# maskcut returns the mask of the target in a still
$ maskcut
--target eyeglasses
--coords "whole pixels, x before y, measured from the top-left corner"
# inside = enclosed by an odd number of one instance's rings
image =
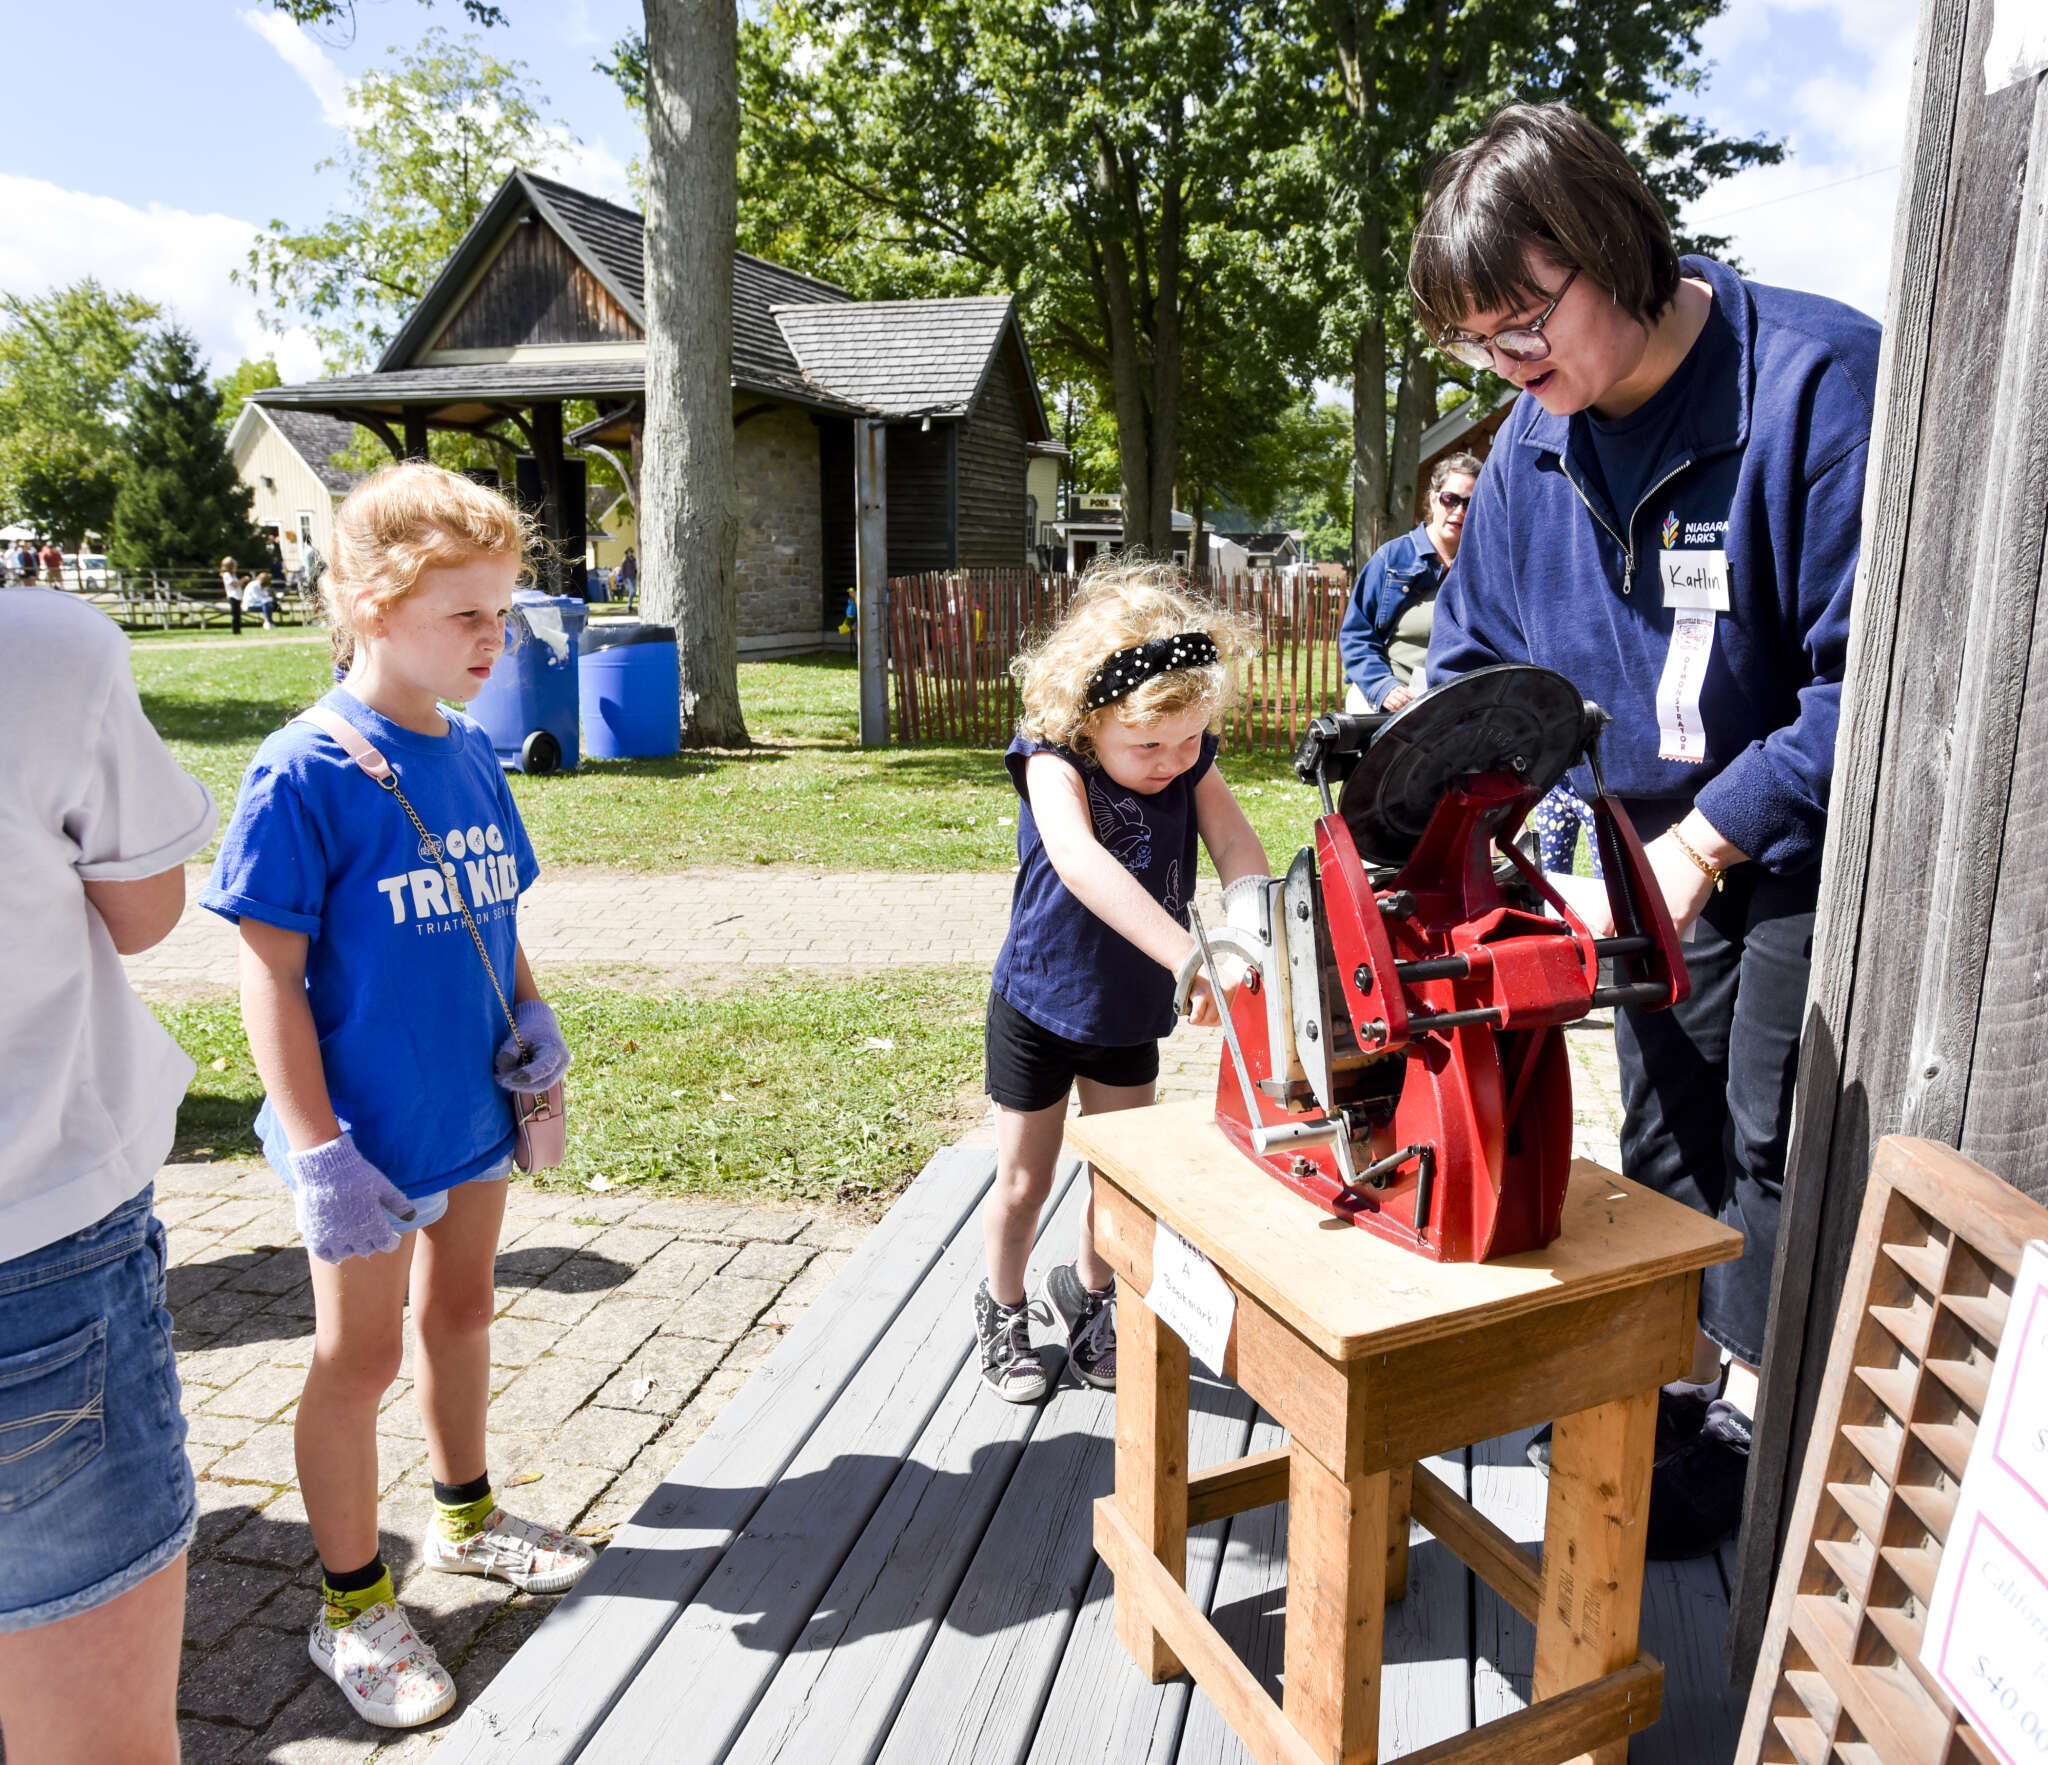
[[[1448,512],[1455,512],[1469,506],[1471,497],[1457,493],[1444,490],[1438,492],[1436,500]]]
[[[1464,365],[1477,369],[1491,368],[1495,350],[1512,361],[1531,362],[1546,359],[1551,351],[1543,329],[1579,273],[1574,267],[1549,303],[1535,319],[1526,324],[1509,327],[1486,337],[1446,330],[1436,341],[1439,349]]]

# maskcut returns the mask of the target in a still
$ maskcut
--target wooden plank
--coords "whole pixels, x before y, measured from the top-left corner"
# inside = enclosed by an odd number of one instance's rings
[[[1290,1464],[1287,1618],[1283,1670],[1283,1712],[1326,1765],[1371,1765],[1377,1756],[1390,1471],[1339,1476],[1296,1442]]]
[[[1493,1728],[1424,1748],[1409,1756],[1403,1765],[1554,1765],[1571,1757],[1629,1757],[1629,1738],[1658,1719],[1662,1695],[1662,1668],[1647,1655],[1630,1666],[1500,1720]]]
[[[1481,1580],[1473,1589],[1473,1707],[1475,1724],[1482,1725],[1525,1708],[1530,1701],[1534,1651],[1534,1626]],[[1471,1504],[1521,1548],[1541,1550],[1548,1493],[1545,1475],[1526,1461],[1526,1447],[1534,1431],[1526,1428],[1473,1445],[1470,1455]]]
[[[866,1760],[878,1749],[1023,1452],[1024,1443],[1043,1415],[1043,1406],[1005,1404],[984,1390],[975,1358],[970,1355],[877,1509],[746,1721],[724,1765],[763,1765],[803,1759]],[[1068,1205],[1043,1238],[1038,1256],[1049,1261],[1063,1254],[1081,1193],[1077,1184],[1067,1195]],[[757,1625],[748,1625],[742,1641],[752,1650],[765,1646]]]
[[[1191,1101],[1075,1119],[1067,1128],[1067,1147],[1154,1214],[1161,1213],[1224,1272],[1326,1356],[1348,1360],[1455,1333],[1463,1324],[1497,1324],[1583,1298],[1684,1273],[1740,1255],[1741,1236],[1698,1213],[1583,1161],[1575,1161],[1559,1237],[1544,1249],[1489,1263],[1433,1263],[1361,1229],[1327,1226],[1330,1217],[1278,1182],[1233,1148],[1215,1125],[1210,1103]]]
[[[1070,1383],[1053,1394],[880,1750],[877,1765],[928,1765],[934,1758],[964,1765],[1012,1765],[1026,1754],[1095,1564],[1091,1502],[1111,1488],[1113,1395]]]
[[[1186,1539],[1189,1518],[1187,1486],[1189,1359],[1186,1343],[1158,1320],[1138,1290],[1119,1274],[1117,1281],[1119,1335],[1115,1441],[1114,1493],[1118,1508],[1134,1534],[1175,1582],[1185,1583]],[[1129,1589],[1118,1589],[1115,1627],[1127,1653],[1150,1683],[1176,1676],[1181,1668],[1145,1616],[1141,1603]]]
[[[937,1155],[777,1348],[520,1651],[521,1671],[499,1675],[472,1703],[436,1753],[441,1760],[531,1765],[571,1759],[648,1653],[883,1335],[926,1284],[949,1242],[979,1204],[995,1174],[992,1154],[951,1147]]]
[[[635,1673],[586,1745],[588,1756],[615,1765],[633,1761],[716,1761],[729,1745],[877,1507],[973,1348],[969,1300],[982,1275],[985,1252],[980,1232],[965,1228],[956,1234],[915,1296],[870,1351],[860,1368]],[[1069,1166],[1042,1212],[1037,1255],[1042,1262],[1065,1250],[1077,1226],[1086,1191]]]
[[[1174,1765],[1192,1686],[1184,1676],[1155,1686],[1137,1672],[1115,1633],[1113,1577],[1106,1562],[1098,1560],[1031,1746],[1027,1765]],[[1191,1389],[1189,1464],[1204,1467],[1240,1459],[1249,1445],[1253,1409],[1240,1389],[1196,1370]],[[1186,1589],[1192,1605],[1207,1612],[1215,1591],[1228,1524],[1220,1518],[1196,1525],[1191,1520],[1187,1549]]]
[[[1554,1425],[1543,1558],[1544,1602],[1538,1615],[1532,1698],[1538,1703],[1630,1665],[1637,1656],[1658,1389],[1654,1385],[1636,1397],[1557,1417]],[[1587,1765],[1626,1765],[1627,1747],[1625,1741],[1588,1750]]]
[[[1285,1446],[1242,1457],[1190,1478],[1188,1500],[1191,1526],[1286,1500],[1289,1453]]]
[[[1542,1561],[1425,1467],[1417,1465],[1413,1477],[1413,1517],[1457,1556],[1493,1592],[1521,1616],[1533,1622],[1542,1600]]]

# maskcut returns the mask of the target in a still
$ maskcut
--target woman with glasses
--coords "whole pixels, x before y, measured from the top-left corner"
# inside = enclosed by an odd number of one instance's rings
[[[1709,258],[1677,256],[1665,215],[1621,150],[1566,106],[1511,106],[1436,172],[1408,275],[1421,319],[1449,355],[1512,381],[1524,393],[1499,432],[1435,619],[1427,667],[1433,682],[1503,661],[1554,667],[1614,717],[1598,744],[1606,787],[1625,801],[1686,951],[1693,993],[1668,1013],[1617,1012],[1624,1174],[1718,1217],[1746,1234],[1743,1257],[1705,1273],[1693,1379],[1664,1388],[1649,1517],[1652,1557],[1704,1555],[1739,1525],[1757,1368],[1763,1352],[1785,1151],[1844,666],[1880,336],[1876,322],[1834,301],[1753,283]]]
[[[1437,594],[1460,545],[1466,514],[1483,463],[1470,453],[1455,453],[1436,462],[1429,482],[1426,522],[1381,547],[1361,571],[1340,625],[1339,646],[1346,677],[1347,711],[1396,711],[1422,693]]]

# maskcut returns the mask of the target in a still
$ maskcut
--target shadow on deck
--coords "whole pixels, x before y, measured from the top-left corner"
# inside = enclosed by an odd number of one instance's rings
[[[994,1173],[990,1153],[942,1152],[765,1364],[437,1749],[436,1762],[664,1761],[664,1765],[970,1765],[1226,1765],[1249,1757],[1205,1697],[1185,1679],[1149,1686],[1114,1637],[1110,1577],[1092,1551],[1090,1503],[1112,1487],[1114,1398],[1064,1381],[1041,1406],[1008,1406],[979,1390],[969,1303],[983,1266],[976,1208]],[[1534,1629],[1417,1527],[1406,1600],[1387,1609],[1380,1757],[1388,1760],[1524,1707],[1533,1657]],[[1651,1564],[1643,1597],[1642,1646],[1666,1664],[1662,1721],[1632,1741],[1633,1765],[1715,1765],[1732,1757],[1742,1704],[1720,1669],[1727,1596],[1721,1564]],[[1250,1667],[1276,1696],[1283,1653],[1285,1506],[1211,1523],[1189,1536],[1188,1587]],[[1426,1462],[1520,1542],[1540,1542],[1546,1489],[1515,1434]],[[1189,1459],[1193,1470],[1280,1444],[1281,1433],[1235,1389],[1196,1370]],[[1085,1191],[1067,1170],[1048,1203],[1030,1278],[1070,1256]]]

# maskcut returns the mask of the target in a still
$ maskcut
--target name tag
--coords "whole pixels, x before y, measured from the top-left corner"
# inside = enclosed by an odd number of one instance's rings
[[[1662,550],[1659,564],[1663,587],[1663,603],[1666,608],[1721,612],[1731,611],[1729,567],[1724,549]]]

